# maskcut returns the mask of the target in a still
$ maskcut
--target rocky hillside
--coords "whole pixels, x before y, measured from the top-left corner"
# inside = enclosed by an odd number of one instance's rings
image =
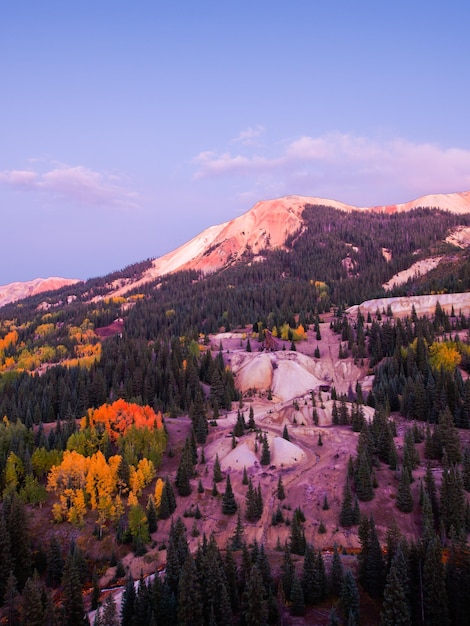
[[[305,229],[304,209],[308,206],[327,206],[344,212],[369,212],[391,214],[411,211],[419,207],[440,209],[457,214],[470,213],[470,192],[427,195],[406,203],[368,207],[358,207],[329,199],[303,196],[290,196],[259,202],[247,212],[231,221],[210,227],[179,248],[155,260],[139,281],[142,284],[163,275],[180,270],[193,269],[208,273],[213,272],[238,261],[248,252],[256,254],[268,250],[285,247],[286,240],[294,234],[301,234]],[[127,285],[117,291],[115,295],[121,295],[131,288]]]

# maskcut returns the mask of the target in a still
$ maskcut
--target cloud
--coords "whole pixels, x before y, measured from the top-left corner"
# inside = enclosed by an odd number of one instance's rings
[[[123,183],[122,178],[112,174],[97,172],[83,166],[60,165],[45,172],[37,172],[33,170],[8,170],[0,172],[0,183],[16,189],[47,193],[51,196],[59,199],[75,202],[83,205],[107,207],[124,209],[137,207],[138,194],[126,188]]]
[[[261,125],[257,125],[255,128],[249,127],[245,130],[241,131],[241,133],[230,142],[232,143],[241,143],[244,145],[259,145],[257,140],[265,131],[265,127]]]
[[[310,195],[325,195],[332,198],[342,197],[347,201],[365,204],[407,200],[426,193],[470,190],[470,150],[458,148],[446,148],[430,143],[415,143],[402,138],[382,140],[340,133],[332,133],[317,137],[303,136],[287,143],[274,156],[234,154],[228,151],[222,153],[202,152],[193,160],[196,166],[195,179],[226,177],[230,176],[245,179],[244,188],[248,179],[253,186],[263,180],[270,185],[275,181],[277,187],[283,194],[300,193]]]

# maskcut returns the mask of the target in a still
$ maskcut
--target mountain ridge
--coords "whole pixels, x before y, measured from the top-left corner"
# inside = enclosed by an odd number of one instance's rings
[[[359,207],[331,199],[306,196],[290,195],[270,200],[261,200],[245,213],[227,222],[209,227],[184,244],[164,255],[153,260],[151,266],[134,287],[172,272],[188,269],[200,270],[209,273],[220,269],[239,259],[249,249],[256,254],[266,248],[284,247],[287,237],[303,229],[302,211],[309,205],[325,205],[341,211],[350,212],[398,213],[411,211],[419,207],[446,210],[458,214],[470,213],[470,191],[447,194],[433,194],[422,196],[409,202],[390,205],[379,205],[371,207]],[[116,291],[114,295],[121,295],[130,289],[127,285]]]
[[[429,194],[404,203],[359,207],[336,200],[311,196],[289,195],[269,200],[261,200],[244,213],[230,220],[207,228],[185,243],[162,256],[149,261],[149,266],[136,276],[115,280],[110,286],[109,295],[119,296],[168,274],[189,269],[200,271],[204,274],[209,274],[231,265],[242,259],[245,254],[254,253],[254,261],[263,260],[263,250],[286,249],[286,241],[303,233],[306,227],[302,214],[307,206],[327,206],[343,212],[386,214],[402,213],[419,208],[435,208],[458,214],[470,213],[470,191],[445,194]],[[80,282],[79,279],[69,279],[51,277],[47,279],[38,278],[31,281],[9,283],[0,287],[0,306],[43,292]]]

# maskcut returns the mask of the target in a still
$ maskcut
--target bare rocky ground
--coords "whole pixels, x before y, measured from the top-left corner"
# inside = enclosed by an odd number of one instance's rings
[[[271,466],[260,466],[261,447],[255,453],[255,433],[247,433],[237,441],[237,446],[233,451],[231,433],[236,420],[238,407],[220,416],[215,427],[211,426],[207,442],[204,447],[206,463],[196,465],[197,476],[192,482],[192,494],[186,498],[178,498],[178,507],[175,516],[181,516],[186,524],[190,547],[194,551],[204,532],[208,537],[213,532],[221,548],[232,537],[236,524],[236,516],[223,515],[221,511],[225,480],[217,484],[219,496],[212,496],[214,460],[218,454],[224,477],[230,472],[233,489],[243,517],[247,487],[242,484],[244,466],[255,485],[261,485],[264,503],[263,517],[256,523],[243,522],[245,539],[250,543],[255,539],[274,555],[276,546],[288,540],[290,529],[286,524],[272,525],[272,514],[280,503],[285,518],[291,518],[295,507],[300,506],[306,515],[305,530],[307,540],[328,554],[335,544],[352,552],[358,549],[357,527],[342,529],[338,522],[349,457],[355,455],[358,436],[349,426],[331,426],[331,393],[314,393],[319,425],[315,426],[312,419],[313,409],[310,389],[305,389],[303,393],[280,401],[267,399],[267,388],[245,392],[242,409],[248,422],[249,406],[253,407],[256,424],[267,434],[272,453]],[[307,341],[297,343],[297,354],[282,351],[270,355],[274,363],[290,354],[294,365],[300,353],[310,358],[321,382],[336,386],[338,393],[347,392],[350,385],[354,390],[357,380],[363,382],[365,389],[371,380],[366,366],[354,365],[352,358],[338,360],[339,336],[330,331],[328,320],[321,324],[322,339],[318,342],[309,330]],[[407,536],[416,537],[419,532],[418,519],[412,514],[401,514],[394,505],[398,482],[392,471],[383,465],[376,471],[378,486],[374,500],[361,505],[361,512],[374,514],[379,534],[383,538],[393,517]],[[153,546],[144,557],[136,558],[131,554],[125,557],[124,563],[137,578],[142,570],[146,575],[165,565],[166,551],[162,548],[168,536],[171,520],[159,521],[158,531],[152,536]],[[221,343],[227,363],[241,357],[253,359],[259,354],[257,341],[251,338],[252,353],[245,353],[246,342],[241,333],[225,333],[212,338],[212,347],[216,353]],[[177,453],[183,446],[191,426],[187,417],[166,420],[169,437],[169,448]],[[159,474],[175,478],[179,453],[172,458],[165,458]],[[282,503],[276,497],[278,477],[282,476],[287,498]],[[286,385],[280,388],[285,397],[289,397],[289,388],[295,386],[286,374]],[[292,446],[284,446],[282,435],[286,424]],[[198,505],[203,517],[198,520],[184,514],[195,510]],[[399,453],[403,442],[404,427],[400,427],[396,443]],[[416,479],[412,487],[417,502],[420,482]],[[318,344],[322,358],[314,360],[313,353]],[[196,491],[199,477],[205,490],[201,495]],[[114,571],[110,570],[101,583],[106,584]],[[321,521],[327,529],[323,535],[318,532]],[[371,418],[373,410],[365,406],[366,415]],[[330,509],[323,509],[325,495]],[[323,445],[318,445],[320,434]],[[200,535],[191,536],[195,530]]]
[[[366,360],[362,367],[354,363],[352,358],[338,359],[340,337],[329,328],[330,318],[325,318],[321,326],[321,340],[317,341],[313,332],[309,331],[307,340],[296,344],[297,352],[289,352],[290,342],[285,342],[285,350],[269,354],[269,362],[275,366],[267,374],[266,385],[256,389],[246,386],[241,409],[248,421],[249,408],[253,407],[255,422],[267,435],[272,454],[271,465],[264,467],[259,464],[261,448],[255,452],[255,434],[247,432],[232,450],[232,430],[237,417],[238,406],[220,416],[216,426],[210,426],[208,439],[204,447],[205,463],[196,465],[197,476],[192,481],[192,495],[179,499],[174,517],[179,516],[185,521],[190,549],[195,550],[204,533],[209,537],[213,533],[220,547],[224,548],[234,533],[238,516],[222,515],[222,496],[226,480],[217,484],[219,495],[212,495],[214,460],[219,455],[224,478],[229,472],[236,499],[242,514],[244,537],[249,544],[256,540],[264,544],[274,573],[279,573],[283,554],[275,549],[289,539],[290,527],[284,524],[272,526],[272,514],[280,504],[285,518],[291,518],[296,507],[301,506],[306,518],[305,527],[306,539],[323,552],[327,567],[335,543],[351,556],[342,556],[345,567],[355,567],[354,556],[360,549],[356,526],[345,530],[338,523],[349,457],[355,457],[358,434],[353,432],[350,426],[333,426],[331,422],[332,401],[328,392],[315,392],[315,405],[319,419],[318,426],[314,425],[311,387],[299,393],[295,375],[308,373],[320,384],[334,385],[338,394],[345,393],[359,381],[366,392],[371,387],[372,379]],[[383,464],[375,470],[378,487],[371,502],[360,504],[362,514],[373,514],[381,542],[385,544],[385,534],[393,519],[408,538],[416,538],[420,535],[419,494],[420,484],[425,472],[423,443],[418,448],[422,463],[414,473],[415,479],[411,486],[416,510],[409,514],[401,513],[395,505],[398,482],[394,472]],[[246,338],[242,332],[221,334],[211,338],[211,347],[215,355],[222,345],[225,361],[234,368],[237,384],[245,385],[241,371],[246,364],[259,358],[259,343],[250,336],[252,352],[246,353]],[[172,520],[160,520],[147,555],[136,558],[131,552],[124,556],[123,563],[137,581],[141,572],[146,576],[164,568],[166,561],[166,543]],[[166,455],[159,473],[174,479],[184,441],[191,431],[191,423],[188,416],[165,420],[169,438],[168,449],[176,453],[173,457]],[[244,520],[246,488],[242,483],[244,466],[256,487],[260,483],[264,502],[263,515],[257,523],[250,523]],[[320,606],[309,609],[305,618],[286,617],[285,624],[327,624],[329,608]],[[376,623],[379,607],[365,594],[360,601],[366,623]],[[394,415],[398,433],[395,443],[400,457],[407,423],[400,415]],[[277,385],[278,396],[268,400],[268,391],[281,362],[289,363]],[[287,498],[280,503],[276,497],[278,477],[281,475]],[[110,584],[115,570],[111,567],[99,582],[103,590]],[[195,511],[197,505],[203,516],[199,521],[187,514]],[[288,428],[290,443],[281,438],[284,426]],[[114,594],[119,608],[122,589],[114,589]],[[200,478],[205,492],[199,495],[196,487]],[[364,406],[366,417],[372,418],[373,410]],[[439,486],[441,472],[436,466],[435,477]],[[313,358],[316,346],[320,348],[320,359]],[[318,532],[322,521],[326,529],[325,533]],[[326,511],[323,507],[325,495],[329,506]],[[470,432],[464,435],[470,441]]]

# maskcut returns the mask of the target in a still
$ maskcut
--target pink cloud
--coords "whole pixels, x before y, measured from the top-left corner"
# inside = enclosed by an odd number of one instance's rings
[[[49,171],[41,173],[30,170],[12,170],[0,172],[0,183],[19,189],[47,193],[52,196],[86,205],[119,208],[137,208],[138,194],[125,188],[121,182],[121,178],[114,175],[97,172],[83,166],[74,166],[62,165]]]
[[[332,133],[317,137],[303,136],[286,144],[273,158],[255,154],[250,155],[208,152],[202,153],[194,159],[197,169],[194,179],[235,176],[245,178],[257,186],[262,178],[266,184],[266,192],[274,181],[280,194],[301,193],[339,198],[342,194],[346,201],[380,203],[385,192],[389,195],[395,190],[396,201],[428,193],[470,190],[470,150],[455,148],[446,148],[430,143],[416,143],[400,138],[381,140],[340,133]]]

